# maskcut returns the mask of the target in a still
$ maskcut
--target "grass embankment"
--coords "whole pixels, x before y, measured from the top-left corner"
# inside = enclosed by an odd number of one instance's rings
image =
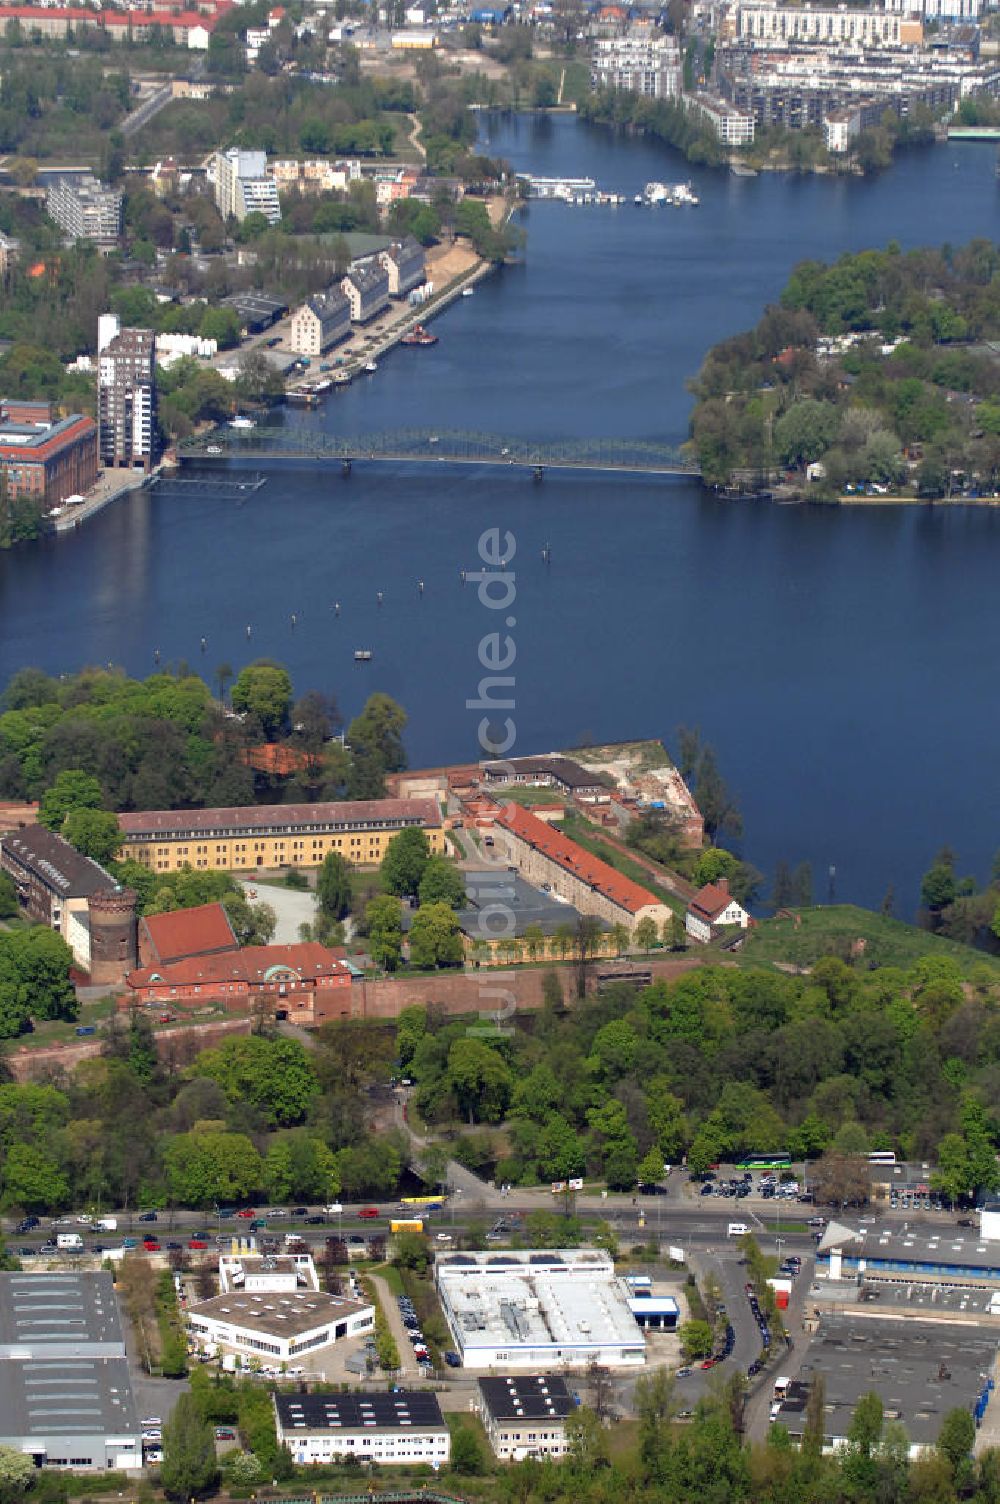
[[[852,956],[868,966],[909,968],[926,955],[948,956],[957,962],[965,974],[984,967],[1000,982],[1000,959],[895,919],[851,905],[833,905],[793,911],[798,919],[774,918],[762,921],[754,929],[743,952],[737,957],[744,965],[757,966],[770,963],[807,967],[826,955]]]
[[[567,811],[566,817],[561,823],[561,828],[567,836],[615,869],[656,895],[676,913],[683,914],[686,907],[684,900],[659,883],[645,867],[602,840],[593,826],[583,817],[573,811]]]

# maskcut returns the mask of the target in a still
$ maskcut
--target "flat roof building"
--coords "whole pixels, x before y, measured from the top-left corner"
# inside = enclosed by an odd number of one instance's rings
[[[301,1356],[329,1347],[341,1339],[370,1334],[374,1329],[374,1306],[312,1290],[234,1289],[189,1308],[188,1326],[191,1339],[204,1353],[237,1353],[286,1364]]]
[[[268,174],[266,151],[233,148],[216,152],[212,162],[212,177],[214,184],[216,206],[223,218],[235,217],[240,223],[251,213],[261,213],[272,226],[280,221],[281,215],[278,188],[273,176]]]
[[[444,852],[444,836],[439,806],[431,799],[385,799],[306,805],[268,805],[202,809],[129,812],[118,816],[124,842],[124,854],[157,871],[174,871],[188,865],[197,870],[249,870],[291,865],[308,867],[320,865],[329,851],[337,851],[354,865],[379,865],[390,840],[400,831],[414,826],[426,830],[432,854]]]
[[[40,1273],[0,1273],[0,1443],[32,1457],[37,1466],[82,1469],[133,1469],[142,1466],[141,1438],[112,1278],[108,1273]]]
[[[277,1442],[288,1447],[297,1464],[322,1464],[349,1457],[374,1464],[430,1464],[438,1468],[450,1458],[450,1434],[434,1393],[397,1391],[391,1393],[274,1395]]]
[[[616,1367],[642,1365],[645,1361],[645,1341],[629,1309],[627,1292],[615,1274],[613,1260],[601,1249],[460,1252],[437,1261],[435,1276],[441,1303],[457,1349],[466,1368],[542,1368],[550,1366],[581,1367],[594,1362]]]
[[[157,389],[154,333],[149,329],[122,327],[117,315],[105,314],[98,320],[98,409],[100,458],[104,465],[149,471],[158,453]]]
[[[70,241],[88,240],[107,250],[116,249],[123,230],[123,194],[103,185],[92,174],[60,175],[49,181],[46,194],[46,211]]]
[[[824,1449],[835,1452],[846,1445],[853,1411],[863,1395],[873,1390],[882,1399],[886,1421],[900,1422],[909,1438],[911,1457],[936,1446],[943,1420],[950,1410],[962,1408],[981,1414],[990,1393],[988,1382],[996,1377],[998,1337],[968,1325],[952,1325],[935,1321],[832,1314],[823,1315],[801,1362],[799,1373],[773,1418],[786,1427],[794,1440],[802,1439],[810,1386],[820,1376],[825,1388]]]
[[[478,1409],[494,1455],[502,1461],[518,1461],[530,1456],[559,1458],[567,1453],[566,1421],[576,1410],[577,1404],[563,1377],[557,1374],[519,1375],[478,1379]]]

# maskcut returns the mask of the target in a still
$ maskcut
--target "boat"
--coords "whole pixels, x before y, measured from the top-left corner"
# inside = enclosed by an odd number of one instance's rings
[[[649,205],[658,205],[668,203],[671,197],[671,189],[663,182],[651,181],[645,185],[643,192],[643,201]]]
[[[430,332],[422,324],[416,324],[413,329],[401,338],[400,343],[407,346],[430,346],[438,343],[438,337]]]
[[[730,162],[730,174],[740,177],[756,177],[758,174],[758,170],[744,163],[734,162]]]
[[[256,428],[256,421],[243,415],[239,415],[230,420],[229,425],[232,428],[238,430],[251,430]]]
[[[311,388],[300,387],[289,389],[286,393],[285,399],[288,404],[311,406],[315,399]]]
[[[474,296],[474,289],[471,287],[467,287],[462,290],[461,296],[464,298],[469,298]]]
[[[363,366],[366,373],[372,374],[376,373],[378,368],[376,363],[374,360],[370,360]]]
[[[370,661],[373,655],[371,649],[355,649],[354,656],[355,661],[364,662]]]
[[[332,378],[324,378],[315,384],[313,389],[316,396],[324,394],[332,388],[333,382]]]
[[[345,370],[336,372],[333,378],[333,384],[337,386],[345,386],[349,384],[351,380],[351,373]]]

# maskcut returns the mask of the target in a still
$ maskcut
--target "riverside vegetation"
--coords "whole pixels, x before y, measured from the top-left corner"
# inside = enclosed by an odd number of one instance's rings
[[[796,266],[778,304],[768,308],[755,328],[712,347],[691,387],[697,399],[691,418],[691,443],[707,483],[726,484],[739,477],[762,477],[784,468],[793,481],[803,482],[811,465],[810,497],[828,501],[848,492],[891,492],[930,499],[995,493],[1000,483],[1000,364],[988,343],[1000,335],[1000,253],[992,242],[977,239],[966,246],[902,252],[897,245],[843,256],[833,264],[810,261]]]

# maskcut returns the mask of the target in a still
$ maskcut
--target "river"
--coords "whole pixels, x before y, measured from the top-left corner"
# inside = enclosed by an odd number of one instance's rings
[[[251,497],[142,493],[111,507],[79,532],[0,556],[0,680],[29,662],[54,672],[113,661],[138,674],[183,658],[210,676],[216,663],[269,655],[288,663],[298,685],[331,691],[349,716],[376,687],[408,708],[407,746],[413,766],[476,756],[478,643],[497,623],[458,572],[476,567],[479,535],[493,525],[514,535],[515,752],[546,751],[582,740],[671,735],[679,723],[700,725],[744,811],[747,855],[768,874],[777,860],[813,862],[820,896],[835,865],[837,897],[876,905],[892,881],[901,911],[913,910],[921,872],[944,841],[958,848],[962,869],[984,875],[1000,838],[1000,703],[985,642],[1000,640],[1000,515],[986,509],[825,509],[724,505],[688,482],[547,475],[541,487],[507,472],[371,469],[350,476],[284,468]],[[992,146],[941,146],[903,156],[888,174],[872,180],[733,176],[688,166],[665,146],[618,138],[566,115],[485,120],[483,148],[529,172],[591,174],[602,188],[632,195],[649,179],[693,179],[702,207],[687,211],[535,205],[526,210],[527,254],[439,317],[436,348],[399,350],[305,421],[348,433],[421,425],[557,436],[623,435],[682,440],[691,402],[684,385],[713,341],[752,324],[798,260],[897,240],[904,246],[998,233],[998,194]],[[353,663],[359,647],[373,649],[371,664]]]

